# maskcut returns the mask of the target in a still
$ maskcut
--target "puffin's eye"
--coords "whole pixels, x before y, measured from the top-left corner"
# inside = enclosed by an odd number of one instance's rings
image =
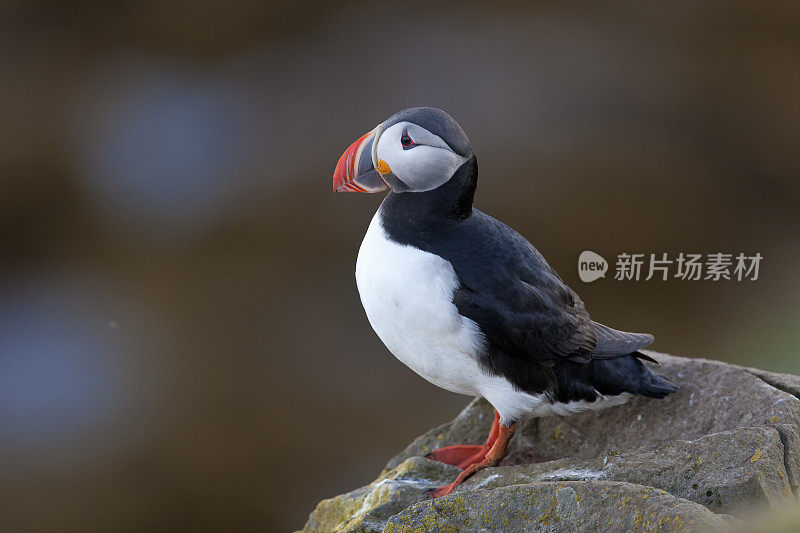
[[[401,144],[404,150],[412,148],[418,145],[418,143],[415,143],[411,137],[410,137],[406,131],[404,131],[401,137]]]

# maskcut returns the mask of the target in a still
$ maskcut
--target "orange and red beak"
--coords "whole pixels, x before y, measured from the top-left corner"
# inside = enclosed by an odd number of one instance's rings
[[[361,137],[348,147],[344,153],[339,159],[333,175],[333,192],[351,192],[374,193],[385,191],[388,187],[375,168],[374,161],[374,142],[378,138],[379,127],[377,127]]]

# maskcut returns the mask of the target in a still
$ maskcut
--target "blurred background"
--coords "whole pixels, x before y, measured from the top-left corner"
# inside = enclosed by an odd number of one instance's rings
[[[570,3],[462,2],[451,5],[307,2],[72,1],[7,0],[0,5],[0,522],[5,531],[293,530],[301,526],[317,501],[368,483],[413,437],[455,415],[469,399],[434,388],[393,359],[370,329],[357,296],[353,270],[358,246],[381,197],[331,193],[331,174],[339,156],[352,141],[401,108],[433,104],[451,113],[469,134],[481,167],[476,207],[500,218],[527,236],[585,301],[594,318],[624,329],[655,333],[655,350],[800,373],[797,326],[800,316],[800,7],[795,1]],[[760,252],[764,257],[756,282],[614,281],[612,275],[588,286],[577,279],[577,255],[588,248],[611,260],[620,252]]]

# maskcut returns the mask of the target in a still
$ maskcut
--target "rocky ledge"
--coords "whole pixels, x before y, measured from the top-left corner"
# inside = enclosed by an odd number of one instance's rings
[[[503,465],[481,471],[447,497],[430,501],[425,490],[453,481],[459,469],[423,458],[426,453],[449,444],[483,443],[493,418],[493,408],[483,399],[475,399],[454,420],[420,436],[392,460],[373,483],[319,503],[304,526],[304,532],[455,531],[679,531],[729,527],[756,511],[796,501],[800,479],[800,377],[761,371],[709,360],[684,358],[649,352],[662,363],[658,371],[679,386],[681,391],[663,400],[634,398],[625,405],[598,412],[588,412],[570,416],[521,420]]]

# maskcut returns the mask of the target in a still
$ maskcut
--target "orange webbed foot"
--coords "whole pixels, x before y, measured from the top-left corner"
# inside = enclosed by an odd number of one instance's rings
[[[513,422],[510,426],[505,426],[498,423],[498,429],[491,445],[491,446],[482,459],[467,466],[451,484],[430,490],[429,493],[430,497],[434,499],[449,495],[463,482],[477,472],[487,467],[498,465],[505,455],[508,444],[514,433],[516,427]],[[496,416],[496,422],[500,418]],[[494,433],[494,425],[491,432]],[[494,435],[490,434],[490,440]]]
[[[463,470],[470,465],[482,461],[490,447],[483,445],[453,445],[444,447],[429,453],[425,457],[432,460],[459,467]]]

